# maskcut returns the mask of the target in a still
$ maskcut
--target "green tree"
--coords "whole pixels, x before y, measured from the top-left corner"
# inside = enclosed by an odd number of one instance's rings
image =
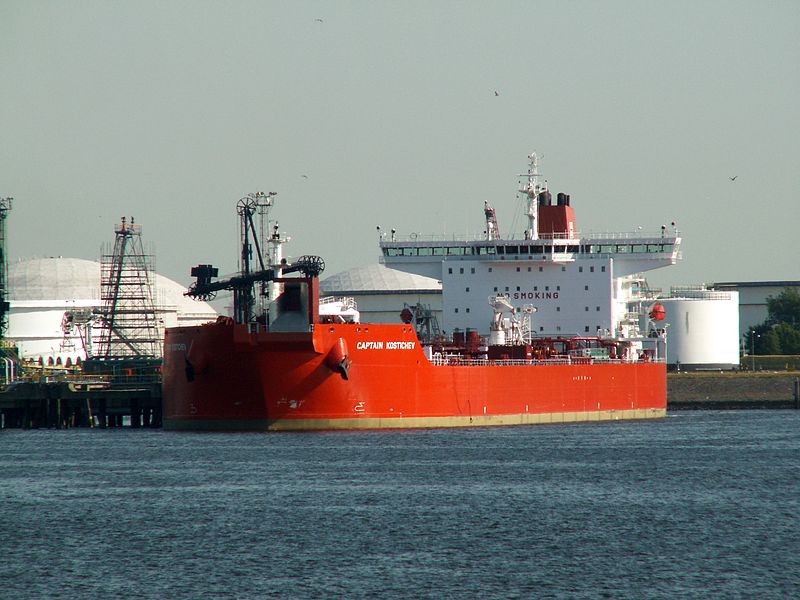
[[[800,354],[800,328],[791,325],[787,323],[781,323],[774,326],[772,332],[779,342],[780,354]]]
[[[781,341],[774,329],[769,328],[763,332],[757,340],[756,347],[756,354],[765,355],[770,355],[783,354],[782,350]]]
[[[765,322],[749,329],[744,340],[746,351],[759,355],[800,354],[800,291],[794,287],[788,287],[775,297],[767,297],[768,318]]]
[[[795,326],[800,325],[800,291],[793,287],[791,288],[787,287],[776,297],[771,296],[767,298],[767,305],[769,316],[769,320],[773,323],[786,323]]]

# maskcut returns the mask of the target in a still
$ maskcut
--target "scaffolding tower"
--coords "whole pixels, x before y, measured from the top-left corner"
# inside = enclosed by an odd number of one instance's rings
[[[120,225],[115,228],[115,241],[112,253],[104,252],[101,261],[101,299],[102,305],[100,315],[101,329],[97,344],[96,358],[103,360],[128,359],[159,359],[162,354],[162,326],[157,317],[152,283],[154,279],[152,255],[145,254],[142,243],[140,227],[131,216],[129,224],[123,216]]]
[[[8,213],[11,210],[13,198],[8,197],[4,198],[0,198],[0,338],[4,338],[8,323],[9,303],[7,299],[7,268],[6,245],[6,229],[5,224]]]

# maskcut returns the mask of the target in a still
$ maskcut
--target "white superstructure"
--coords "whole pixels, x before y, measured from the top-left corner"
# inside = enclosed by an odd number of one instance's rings
[[[551,192],[539,181],[538,159],[535,153],[529,156],[530,166],[519,191],[527,197],[528,227],[521,238],[501,239],[493,210],[486,204],[487,232],[474,239],[446,239],[414,235],[408,238],[380,239],[382,261],[387,267],[442,280],[443,330],[477,328],[483,336],[489,333],[487,324],[492,322],[492,310],[486,301],[488,296],[504,295],[512,305],[520,310],[528,304],[537,310],[531,329],[534,335],[606,335],[633,337],[642,334],[640,313],[651,301],[642,273],[676,263],[680,255],[680,238],[674,223],[650,234],[628,233],[579,234],[568,194],[559,193],[554,204]]]

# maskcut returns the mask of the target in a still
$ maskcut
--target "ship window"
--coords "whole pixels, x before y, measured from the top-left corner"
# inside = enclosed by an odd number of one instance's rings
[[[558,306],[556,308],[556,312],[560,312],[560,308],[562,307]]]
[[[550,287],[549,289],[549,286],[545,286],[545,291],[549,291]]]
[[[464,274],[464,268],[460,268],[459,271],[460,274]]]
[[[470,288],[468,287],[466,287],[465,291],[468,293],[470,290]]]
[[[409,247],[407,248],[403,248],[403,256],[416,256],[417,254],[417,248]]]
[[[527,270],[529,272],[531,272],[532,268],[531,270],[531,267],[528,267]]]
[[[581,272],[583,272],[583,267],[581,266],[579,266],[579,272],[583,273]]]
[[[518,254],[520,249],[516,246],[508,246],[505,248],[506,254]]]
[[[520,291],[520,286],[518,286],[516,287],[516,291],[520,292],[518,291]]]
[[[562,253],[566,252],[567,248],[566,246],[561,245],[553,247],[553,251],[556,252]]]
[[[589,311],[589,307],[587,305],[585,308],[586,313],[587,312]]]
[[[457,309],[456,307],[454,310],[455,313],[458,313],[459,311],[458,307]]]
[[[495,252],[498,254],[504,254],[505,252],[505,248],[502,246],[498,246],[497,248],[496,246]]]
[[[560,332],[561,330],[561,326],[557,326],[556,329],[557,332]]]
[[[539,268],[539,272],[543,272],[543,267],[540,266]]]
[[[432,254],[432,248],[428,247],[420,247],[418,250],[418,254],[421,256],[431,256]]]
[[[492,267],[489,267],[488,270],[488,272],[492,272],[493,268],[492,270]]]
[[[474,274],[475,272],[475,268],[473,268],[475,267],[471,268],[471,274]]]
[[[589,290],[589,286],[587,284],[584,288],[586,292],[587,291]]]
[[[600,306],[596,306],[596,311],[599,312],[600,310]]]
[[[560,291],[560,285],[559,285],[557,286],[556,287],[556,291]]]
[[[535,246],[532,246],[530,251],[534,254],[540,254],[544,252],[543,246],[539,245]]]
[[[437,256],[441,256],[445,255],[446,251],[446,248],[442,247],[434,247],[433,250],[433,255]]]
[[[585,327],[585,332],[587,332],[588,333],[590,329],[588,325],[586,326]]]
[[[579,252],[579,246],[575,245],[571,245],[567,247],[567,251],[571,253],[575,253]]]
[[[470,313],[470,309],[468,306],[465,310],[466,313]]]
[[[520,267],[516,267],[516,272],[520,272]]]
[[[590,268],[590,272],[594,272],[594,266],[591,266]]]
[[[527,246],[520,246],[519,249],[520,254],[525,254],[529,253],[529,247]]]
[[[448,251],[448,254],[453,255],[464,255],[465,253],[465,248],[461,247],[449,247],[447,251]]]
[[[534,291],[538,291],[538,286],[534,286]]]
[[[642,244],[632,245],[632,251],[636,253],[647,252],[647,246]]]
[[[544,327],[542,326],[540,326],[540,332],[543,332],[544,331]]]
[[[452,274],[453,273],[453,269],[452,268],[448,268],[448,274]]]
[[[497,289],[499,288],[495,287],[493,288],[494,292],[496,292],[499,290]]]
[[[561,267],[562,272],[565,272],[566,271],[566,267],[564,266]]]
[[[601,272],[605,272],[606,271],[606,267],[605,266],[601,266]]]
[[[507,292],[509,291],[509,287],[507,285],[505,288],[506,293]]]

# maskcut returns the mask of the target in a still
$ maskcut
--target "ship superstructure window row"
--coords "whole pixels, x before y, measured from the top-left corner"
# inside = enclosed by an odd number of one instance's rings
[[[604,243],[572,245],[547,245],[519,246],[515,245],[471,246],[427,246],[416,244],[410,246],[402,245],[393,246],[383,245],[382,250],[384,255],[389,257],[412,256],[439,256],[443,257],[448,256],[458,257],[471,256],[513,256],[520,259],[537,260],[541,257],[545,259],[552,254],[578,254],[582,255],[627,254],[672,253],[674,249],[674,243]]]
[[[456,267],[447,267],[447,274],[452,275],[456,273]],[[581,265],[577,266],[577,273],[584,273],[584,266]],[[539,265],[538,270],[539,273],[545,273],[545,267]],[[458,268],[458,274],[466,274],[465,268]],[[606,265],[601,265],[599,271],[605,273],[606,271]],[[589,266],[589,273],[595,273],[595,266]],[[561,266],[561,271],[566,273],[569,269],[569,267]],[[486,268],[486,272],[491,273],[495,270],[490,266]],[[476,272],[475,268],[471,266],[469,274],[475,274]],[[515,267],[515,272],[522,272],[520,267]],[[527,272],[532,272],[532,267],[528,266],[527,268]]]

